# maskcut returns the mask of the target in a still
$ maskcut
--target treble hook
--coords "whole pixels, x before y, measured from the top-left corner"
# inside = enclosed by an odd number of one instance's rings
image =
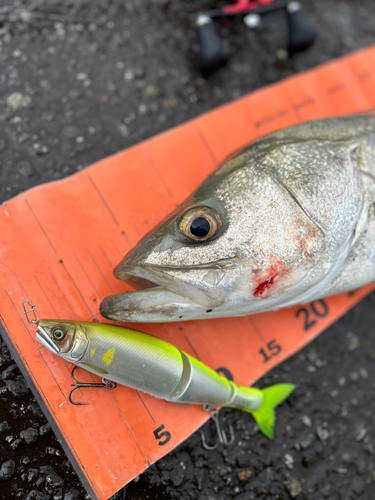
[[[202,445],[206,450],[213,450],[217,448],[221,444],[226,445],[224,446],[229,446],[234,443],[235,437],[234,431],[232,425],[229,425],[230,440],[225,432],[222,428],[221,430],[218,410],[208,405],[203,406],[204,411],[209,412],[211,417],[214,421],[217,433],[218,439],[215,445],[211,446],[207,444],[205,436],[203,431],[201,431],[201,435]]]
[[[35,310],[35,305],[33,305],[28,301],[24,301],[22,304],[24,313],[28,322],[32,324],[36,324],[37,322],[37,318]],[[27,309],[28,306],[31,309]],[[29,314],[32,315],[30,319],[30,317]],[[27,308],[26,306],[27,304]]]
[[[79,366],[75,366],[72,370],[71,374],[72,378],[75,383],[71,385],[74,387],[70,392],[68,398],[70,403],[74,405],[86,405],[89,403],[76,402],[72,400],[72,395],[74,391],[78,389],[92,387],[99,388],[103,387],[112,390],[117,387],[117,383],[104,378],[102,378],[102,383],[88,383],[80,382],[75,378],[74,373]]]

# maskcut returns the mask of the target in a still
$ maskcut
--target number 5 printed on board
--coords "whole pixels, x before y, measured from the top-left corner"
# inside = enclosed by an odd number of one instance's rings
[[[159,441],[158,446],[162,446],[166,444],[170,441],[171,437],[171,433],[165,429],[164,425],[162,425],[152,432],[157,440]]]

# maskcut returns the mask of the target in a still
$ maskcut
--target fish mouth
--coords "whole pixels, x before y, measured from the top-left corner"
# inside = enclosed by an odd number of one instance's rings
[[[103,317],[117,321],[145,322],[176,321],[205,317],[217,306],[221,305],[225,300],[225,290],[222,281],[225,281],[225,275],[238,266],[234,259],[225,259],[209,263],[186,266],[162,266],[131,263],[125,266],[123,262],[114,269],[115,277],[133,286],[136,291],[110,296],[103,300],[100,307],[100,311]]]
[[[124,266],[122,262],[114,269],[113,273],[116,278],[128,284],[137,290],[145,290],[158,287],[164,287],[178,294],[181,287],[171,276],[177,272],[183,273],[200,272],[208,272],[211,270],[226,269],[238,265],[233,258],[223,259],[203,264],[191,265],[187,266],[181,265],[175,266],[171,265],[167,266],[162,266],[150,264],[130,264]]]
[[[39,325],[36,327],[38,328],[38,332],[36,332],[36,339],[52,352],[55,354],[59,354],[60,351],[58,347],[52,340],[48,335],[44,329]]]

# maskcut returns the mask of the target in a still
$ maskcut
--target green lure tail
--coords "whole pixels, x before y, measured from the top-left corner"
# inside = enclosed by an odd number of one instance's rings
[[[293,392],[296,387],[294,384],[278,384],[261,390],[263,397],[263,402],[261,407],[257,410],[245,410],[252,414],[258,425],[262,433],[267,437],[272,440],[274,439],[275,419],[275,408],[280,404]]]

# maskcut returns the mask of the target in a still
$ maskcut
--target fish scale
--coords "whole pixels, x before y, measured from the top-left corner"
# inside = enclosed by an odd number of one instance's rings
[[[103,317],[118,321],[145,322],[162,322],[237,316],[273,310],[315,300],[363,286],[375,280],[375,115],[360,115],[311,121],[281,130],[257,140],[228,161],[212,175],[154,230],[150,231],[114,270],[115,277],[125,280],[134,276],[144,278],[158,286],[105,298],[100,306]],[[199,241],[189,236],[189,216],[197,209],[212,222],[213,232]],[[220,280],[207,282],[205,277],[210,269],[220,275]],[[221,221],[215,231],[215,219]]]

